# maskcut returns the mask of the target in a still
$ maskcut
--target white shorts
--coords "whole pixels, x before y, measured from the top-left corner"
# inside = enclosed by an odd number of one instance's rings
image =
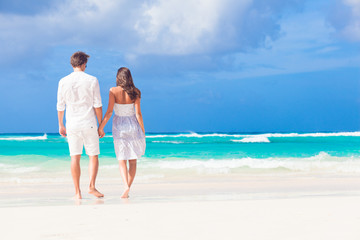
[[[83,150],[83,145],[85,148],[86,154],[90,156],[100,155],[99,144],[99,137],[97,128],[93,127],[95,128],[91,128],[83,130],[67,130],[67,136],[70,154],[70,156],[77,155],[81,155]]]

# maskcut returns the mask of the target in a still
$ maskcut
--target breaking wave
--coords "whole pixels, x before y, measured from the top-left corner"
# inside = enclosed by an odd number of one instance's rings
[[[216,172],[221,173],[227,173],[237,169],[242,170],[256,169],[261,170],[272,170],[281,169],[293,172],[298,172],[309,173],[313,172],[336,173],[360,173],[360,158],[350,157],[339,157],[331,156],[324,152],[322,152],[317,155],[305,158],[250,158],[228,159],[194,160],[183,160],[179,159],[171,160],[162,160],[155,162],[145,164],[141,167],[147,168],[151,168],[175,170],[196,170],[199,172],[206,172],[212,173]]]
[[[198,144],[202,142],[194,142],[190,141],[192,142],[188,141],[189,142],[181,141],[150,141],[153,143],[160,143],[175,144]]]
[[[0,140],[5,140],[18,141],[35,140],[46,140],[48,139],[47,134],[42,135],[44,136],[31,136],[23,137],[25,136],[19,137],[6,137],[4,138],[5,137],[0,138]]]
[[[230,141],[234,142],[251,143],[270,143],[270,140],[268,138],[261,136],[257,136],[253,137],[249,137],[238,140],[237,139],[233,139]]]
[[[262,137],[266,138],[273,137],[323,137],[346,136],[353,136],[358,137],[360,136],[360,132],[344,132],[322,133],[275,133],[253,134],[228,134],[216,133],[204,134],[200,134],[193,132],[189,132],[191,133],[171,134],[163,134],[151,135],[147,135],[146,138],[172,138],[187,137],[192,138],[215,137],[230,137],[241,138]]]

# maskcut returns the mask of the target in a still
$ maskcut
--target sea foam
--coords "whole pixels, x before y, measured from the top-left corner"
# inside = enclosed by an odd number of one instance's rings
[[[252,137],[249,137],[238,140],[239,139],[233,139],[230,141],[234,142],[251,143],[270,143],[270,141],[267,137],[261,136],[256,136]]]
[[[183,160],[179,159],[171,160],[167,159],[149,163],[144,163],[140,168],[149,168],[175,170],[195,170],[200,173],[227,173],[237,169],[246,171],[251,169],[266,170],[271,170],[280,169],[287,170],[291,172],[295,172],[310,173],[314,172],[333,173],[351,173],[356,174],[360,173],[360,158],[350,157],[338,157],[332,156],[324,152],[321,152],[314,156],[303,158],[280,158],[276,157],[272,158],[250,158],[250,157],[235,159],[221,159],[199,160],[195,159],[191,160]]]
[[[42,169],[38,166],[25,166],[18,164],[17,165],[13,164],[0,164],[0,173],[25,173],[36,172],[40,170]]]
[[[18,141],[35,140],[47,140],[47,134],[42,135],[44,136],[38,136],[32,137],[34,136],[20,137],[12,137],[0,138],[0,140],[5,140]]]
[[[219,133],[201,134],[193,132],[189,132],[191,133],[171,134],[163,134],[151,135],[147,135],[146,138],[174,138],[185,137],[192,138],[215,137],[228,137],[243,138],[262,137],[266,138],[277,137],[324,137],[347,136],[352,136],[356,137],[360,136],[360,132],[344,132],[322,133],[274,133],[252,134],[225,134]]]
[[[182,144],[185,142],[181,141],[151,141],[154,143],[167,143],[178,144]]]

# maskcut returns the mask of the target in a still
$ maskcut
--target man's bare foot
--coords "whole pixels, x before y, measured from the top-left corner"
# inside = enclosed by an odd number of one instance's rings
[[[88,193],[93,195],[99,198],[104,197],[104,194],[100,193],[96,188],[89,188],[89,189]]]
[[[122,198],[127,198],[130,196],[128,194],[130,190],[130,188],[126,188],[123,193],[121,197]]]

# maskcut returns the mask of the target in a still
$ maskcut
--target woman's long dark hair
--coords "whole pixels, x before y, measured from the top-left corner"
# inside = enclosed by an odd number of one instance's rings
[[[128,94],[132,101],[138,98],[141,98],[141,93],[139,89],[135,87],[130,70],[129,69],[125,67],[120,67],[122,68],[119,68],[117,73],[116,82],[117,86],[119,86],[124,89],[124,91]]]

